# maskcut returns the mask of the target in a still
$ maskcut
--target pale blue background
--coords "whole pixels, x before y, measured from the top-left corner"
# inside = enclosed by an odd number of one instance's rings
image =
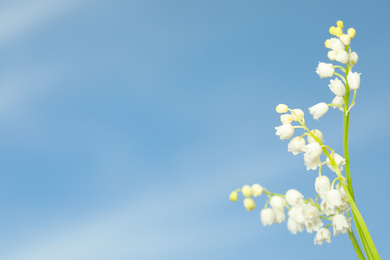
[[[240,202],[232,203],[227,198],[231,190],[257,182],[278,193],[296,187],[306,196],[315,196],[313,183],[317,173],[305,169],[301,155],[295,157],[287,151],[287,141],[281,142],[275,134],[274,127],[281,123],[274,109],[279,102],[304,110],[319,102],[330,102],[333,96],[328,87],[329,79],[320,79],[314,71],[319,61],[328,62],[323,42],[329,37],[328,28],[339,19],[358,30],[351,47],[360,55],[355,71],[362,72],[362,82],[351,117],[350,145],[353,180],[357,201],[383,259],[389,259],[389,172],[388,168],[390,82],[389,77],[390,4],[384,1],[164,1],[2,0],[0,4],[0,245],[0,260],[69,260],[284,259],[356,259],[347,235],[336,236],[331,244],[313,246],[314,234],[301,233],[294,236],[287,231],[286,224],[262,227],[258,213],[266,198],[258,199],[258,210],[247,213]],[[341,112],[333,109],[317,122],[306,112],[308,125],[323,131],[326,143],[341,153]],[[334,176],[327,168],[323,173]]]

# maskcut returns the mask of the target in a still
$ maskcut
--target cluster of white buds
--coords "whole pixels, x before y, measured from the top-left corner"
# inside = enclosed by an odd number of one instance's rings
[[[290,109],[286,104],[279,104],[276,108],[276,112],[281,114],[280,119],[282,125],[275,127],[277,136],[282,140],[291,139],[288,145],[288,151],[295,155],[303,153],[303,160],[307,170],[318,170],[318,176],[315,180],[314,187],[317,194],[316,199],[306,198],[298,191],[292,188],[284,194],[278,194],[269,191],[258,184],[244,186],[232,192],[229,198],[233,201],[237,201],[239,191],[244,195],[244,206],[249,211],[255,209],[256,205],[253,198],[265,194],[269,197],[260,213],[261,222],[264,226],[281,223],[287,220],[287,228],[293,234],[306,230],[308,233],[317,232],[313,242],[320,245],[325,241],[331,243],[331,232],[329,228],[333,227],[333,235],[344,234],[351,230],[350,205],[341,183],[345,185],[346,181],[342,174],[347,161],[330,147],[324,144],[324,137],[322,132],[317,129],[309,130],[305,123],[304,112],[300,109]],[[347,70],[342,66],[319,62],[316,72],[321,78],[337,77],[330,80],[329,88],[335,96],[330,104],[322,102],[309,108],[309,113],[317,120],[326,114],[330,107],[338,108],[346,115],[354,104],[356,92],[360,85],[360,74],[349,70],[358,62],[358,56],[355,52],[351,52],[350,44],[357,32],[352,28],[348,29],[347,34],[343,34],[343,21],[337,21],[337,27],[332,26],[329,31],[334,37],[325,41],[325,46],[330,49],[328,56],[331,61],[336,61],[347,65]],[[332,182],[327,176],[323,175],[321,171],[323,165],[327,165],[337,176]],[[355,90],[353,100],[349,107],[345,107],[348,102],[344,102],[351,90]],[[303,134],[293,137],[297,129],[304,129]],[[336,68],[346,73],[346,78],[336,72]],[[327,226],[323,221],[331,221]]]

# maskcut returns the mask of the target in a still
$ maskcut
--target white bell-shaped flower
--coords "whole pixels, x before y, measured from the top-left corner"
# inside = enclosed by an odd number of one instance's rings
[[[242,194],[246,197],[248,197],[252,196],[252,188],[248,185],[244,185],[241,190],[242,190]]]
[[[360,77],[361,73],[354,72],[350,71],[347,77],[347,82],[348,80],[349,87],[351,90],[355,90],[359,89],[360,85]]]
[[[313,158],[311,158],[311,156],[307,154],[304,154],[304,161],[305,165],[307,168],[307,170],[316,170],[319,165],[320,167],[321,163],[320,156]]]
[[[331,232],[326,228],[322,228],[318,230],[316,235],[314,239],[314,244],[317,245],[317,244],[322,245],[322,244],[325,240],[328,243],[332,242],[331,241]]]
[[[321,117],[327,112],[329,108],[327,104],[323,102],[321,102],[309,108],[310,115],[311,114],[312,114],[314,119],[318,120]]]
[[[321,78],[332,77],[335,71],[333,67],[333,64],[327,63],[319,62],[318,66],[316,70],[316,72],[320,77]]]
[[[334,231],[334,236],[338,235],[339,233],[346,234],[348,230],[352,229],[351,228],[351,224],[350,224],[344,214],[335,214],[337,215],[333,216],[332,222]]]
[[[354,65],[358,62],[358,54],[356,52],[352,52],[349,57],[350,62],[353,66]]]
[[[304,204],[302,207],[302,213],[305,219],[305,226],[308,233],[312,233],[314,231],[318,231],[323,225],[323,224],[320,218],[319,219],[320,214],[319,210],[315,207],[309,204]]]
[[[297,206],[303,204],[304,200],[303,201],[304,196],[298,191],[294,189],[291,189],[287,191],[285,197],[288,204],[292,206]]]
[[[337,78],[333,79],[335,80],[330,80],[330,85],[327,86],[329,86],[331,91],[337,96],[342,97],[345,95],[346,91],[346,89],[342,81]]]
[[[263,187],[261,185],[257,184],[253,184],[251,188],[252,188],[253,196],[256,197],[261,196],[263,192]]]
[[[283,104],[279,104],[278,106],[277,104],[276,111],[278,113],[287,113],[289,108],[288,107],[287,105]]]
[[[336,55],[335,57],[336,52],[332,50],[328,52],[327,57],[330,59],[328,60],[335,61],[336,59]]]
[[[332,49],[334,51],[340,50],[344,50],[345,48],[345,47],[341,41],[340,39],[336,38],[332,38],[328,40],[327,40],[325,44],[326,47]]]
[[[270,201],[270,204],[273,209],[282,209],[286,206],[286,202],[285,199],[279,196],[273,196]]]
[[[315,159],[315,158],[320,156],[322,153],[323,152],[321,147],[319,143],[315,142],[313,142],[306,145],[302,148],[302,151],[305,152],[305,156],[307,156],[311,159]]]
[[[288,216],[292,219],[298,224],[300,224],[304,225],[305,218],[302,212],[302,206],[304,205],[297,205],[299,206],[295,206],[291,207],[291,208],[288,213]]]
[[[244,204],[244,208],[245,206],[246,210],[250,211],[256,208],[256,205],[253,199],[251,198],[245,198],[243,202]]]
[[[271,208],[265,208],[267,209],[262,209],[260,213],[261,221],[264,226],[271,225],[274,223],[275,217],[275,213],[273,209]]]
[[[298,223],[295,221],[290,217],[287,222],[287,227],[290,232],[295,235],[298,231],[301,232],[303,231],[305,227],[304,223]]]
[[[329,216],[332,215],[334,215],[335,211],[334,213],[334,210],[329,208],[326,202],[326,200],[324,200],[320,203],[320,207],[321,211],[322,212]]]
[[[294,133],[294,129],[292,125],[290,124],[284,124],[278,127],[275,127],[276,131],[276,135],[280,136],[280,139],[283,140],[288,139],[292,137]]]
[[[323,175],[322,176],[318,176],[315,181],[315,189],[318,194],[322,197],[323,194],[331,189],[331,184],[330,180],[327,176]]]
[[[279,224],[285,221],[286,219],[286,215],[284,209],[274,209],[275,216],[274,223]]]
[[[330,190],[325,193],[324,194],[324,199],[328,208],[334,211],[336,211],[337,208],[341,207],[343,203],[342,199],[342,195],[340,191],[336,189],[331,189],[333,190]]]
[[[302,149],[305,145],[305,139],[299,136],[295,136],[297,137],[292,138],[288,145],[288,151],[293,153],[293,155],[297,155],[297,154],[302,152]]]
[[[332,103],[340,106],[344,106],[344,101],[343,97],[340,97],[336,96],[332,101]],[[340,107],[336,106],[333,105],[332,108],[337,108],[342,111],[342,109]]]
[[[317,129],[314,129],[310,131],[321,141],[322,144],[324,141],[323,135],[321,131]],[[310,135],[308,135],[307,138],[308,143],[312,143],[317,141]]]
[[[348,63],[349,59],[349,54],[344,50],[338,50],[336,51],[335,52],[335,60],[339,62],[344,64]]]
[[[346,163],[346,159],[344,158],[340,155],[336,153],[333,154],[333,158],[335,161],[336,165],[337,165],[340,172],[343,171],[343,167]],[[334,172],[336,172],[332,165],[331,164],[329,158],[327,158],[326,161],[327,164],[330,169]]]

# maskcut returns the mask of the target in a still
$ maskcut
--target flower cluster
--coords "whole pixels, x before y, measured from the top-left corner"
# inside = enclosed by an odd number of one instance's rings
[[[347,163],[346,159],[329,146],[324,144],[324,135],[319,129],[310,130],[306,124],[304,112],[300,109],[290,109],[288,105],[280,104],[276,108],[276,112],[280,114],[281,125],[276,127],[276,134],[282,140],[290,139],[287,150],[294,155],[303,154],[303,160],[307,170],[318,170],[318,176],[315,180],[314,187],[317,194],[316,199],[306,198],[297,190],[291,189],[284,194],[273,193],[258,184],[244,186],[232,192],[229,198],[233,201],[237,201],[239,191],[244,195],[244,207],[249,211],[256,208],[255,198],[265,193],[268,198],[260,214],[261,221],[264,226],[281,223],[287,221],[287,228],[293,234],[306,230],[309,234],[316,231],[314,243],[320,245],[325,241],[331,243],[331,232],[329,228],[333,227],[333,235],[344,234],[351,231],[350,200],[343,187],[347,187],[346,179],[342,173]],[[354,104],[357,90],[360,86],[360,74],[351,70],[358,60],[357,53],[351,51],[350,44],[356,33],[355,29],[350,28],[343,34],[343,21],[338,21],[336,27],[332,26],[329,30],[330,34],[336,36],[325,41],[325,47],[329,49],[327,57],[332,61],[337,61],[343,65],[336,65],[329,63],[319,62],[316,72],[320,78],[330,78],[329,89],[335,95],[331,103],[321,102],[309,108],[309,112],[316,121],[326,114],[330,107],[341,109],[345,118]],[[328,176],[322,174],[322,165],[327,165],[336,177],[331,181]],[[349,92],[354,91],[353,100],[349,104]],[[304,133],[294,136],[297,129],[303,129]],[[345,77],[338,73],[337,69],[345,73]],[[326,225],[323,221],[331,221]]]

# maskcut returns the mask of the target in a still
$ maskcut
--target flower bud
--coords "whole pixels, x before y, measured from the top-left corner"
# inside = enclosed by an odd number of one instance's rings
[[[249,197],[252,196],[252,188],[248,185],[244,185],[242,188],[242,193],[245,197]]]
[[[360,77],[361,73],[354,72],[350,71],[347,77],[347,82],[348,80],[349,87],[351,90],[355,90],[359,89],[360,85]]]
[[[286,206],[286,202],[284,198],[277,196],[273,196],[270,201],[270,204],[273,209],[282,209]]]
[[[327,112],[329,108],[327,104],[323,102],[321,103],[319,103],[309,108],[310,115],[311,114],[312,114],[314,119],[318,120],[321,117]]]
[[[300,121],[304,121],[304,112],[300,109],[293,109],[291,113],[292,119],[294,121],[298,121],[298,118]]]
[[[331,39],[327,39],[324,44],[325,44],[325,47],[331,49],[330,40]]]
[[[286,200],[289,205],[293,206],[297,206],[302,204],[303,202],[303,198],[304,196],[298,191],[294,189],[291,189],[286,192]]]
[[[305,142],[304,138],[298,136],[293,138],[292,138],[288,145],[288,151],[293,153],[293,155],[297,155],[297,154],[302,152],[302,148],[305,146]]]
[[[355,65],[358,61],[358,56],[356,52],[352,52],[349,57],[349,59],[352,65]]]
[[[246,211],[250,211],[256,208],[256,205],[253,199],[251,198],[245,198],[243,202],[244,203],[244,207],[248,210]]]
[[[347,33],[352,40],[354,38],[356,34],[356,30],[353,28],[349,28],[347,31]]]
[[[343,33],[342,29],[343,28],[337,27],[333,30],[335,31],[333,31],[335,36],[340,37]]]
[[[332,49],[334,51],[341,50],[345,50],[345,47],[341,40],[338,38],[331,38],[328,43],[331,50]]]
[[[260,215],[262,223],[265,226],[273,224],[275,219],[275,215],[274,210],[270,208],[266,208],[266,209],[261,210]]]
[[[234,191],[230,193],[229,199],[234,202],[237,201],[238,197],[238,193],[235,191]]]
[[[322,144],[324,141],[323,135],[321,131],[317,129],[314,129],[310,131],[321,141]],[[308,135],[307,138],[308,143],[312,143],[317,141],[310,135]]]
[[[351,39],[349,35],[348,34],[344,34],[340,36],[340,39],[342,43],[346,46],[350,45]]]
[[[343,21],[339,20],[336,22],[337,27],[340,27],[338,28],[343,29]]]
[[[280,116],[280,121],[281,119],[282,124],[288,124],[292,122],[293,118],[290,114],[284,114]]]
[[[332,64],[328,63],[319,62],[318,67],[316,69],[316,73],[321,77],[319,78],[332,77],[335,71]]]
[[[292,137],[294,133],[294,129],[291,124],[283,124],[282,126],[276,127],[274,128],[278,131],[276,131],[276,135],[280,136],[280,140],[283,140],[288,139]]]
[[[253,196],[256,197],[261,196],[263,192],[263,187],[258,184],[253,184],[252,187]]]
[[[336,60],[336,56],[335,53],[337,52],[333,51],[329,51],[327,55],[328,59],[329,57],[329,60],[333,61]]]
[[[329,29],[329,33],[332,35],[335,35],[335,31],[336,27],[335,26],[331,26]]]
[[[328,85],[330,89],[336,96],[343,97],[346,93],[346,89],[342,81],[337,78],[333,79],[335,80],[330,80],[330,85]]]
[[[287,113],[288,111],[288,106],[284,104],[279,104],[276,108],[276,112],[279,113]]]

